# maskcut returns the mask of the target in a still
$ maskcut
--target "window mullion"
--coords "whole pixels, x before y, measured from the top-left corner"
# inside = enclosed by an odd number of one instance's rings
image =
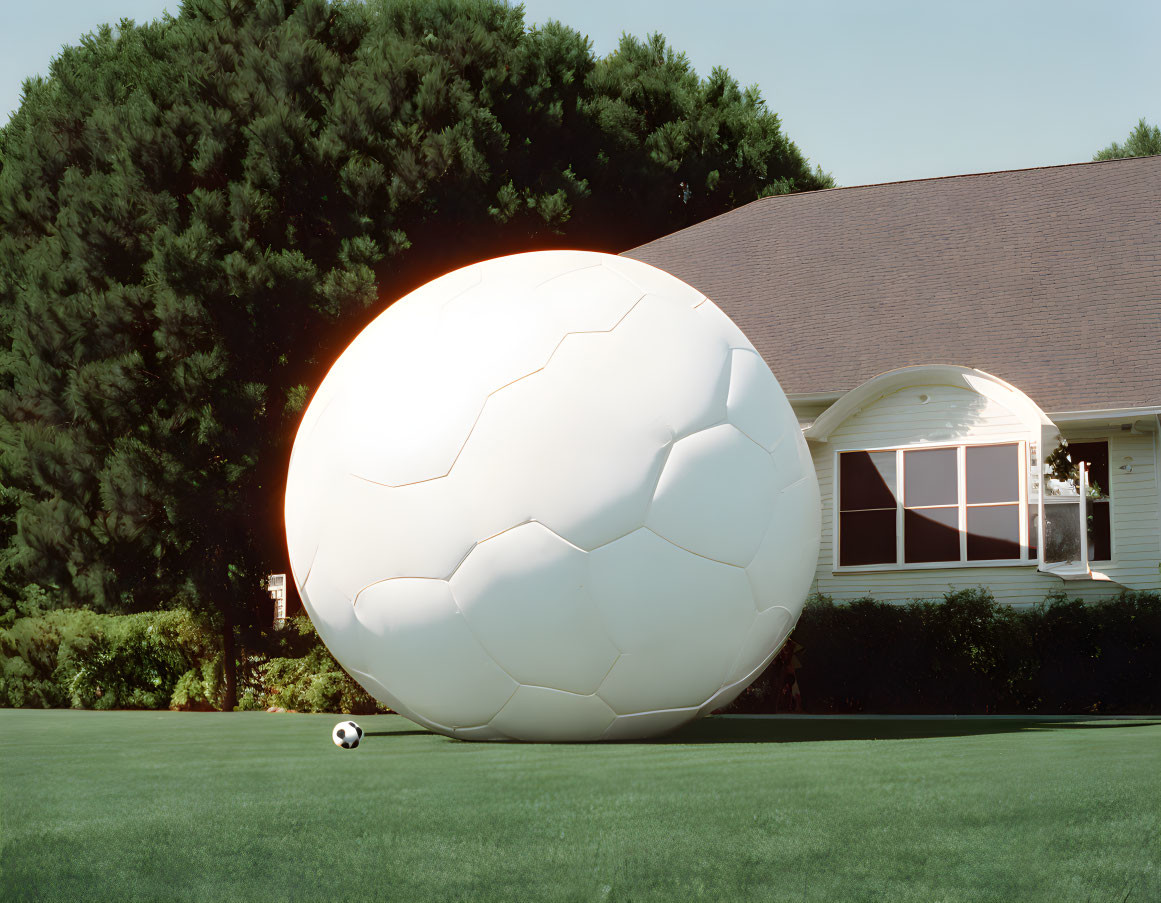
[[[959,559],[961,563],[967,561],[967,535],[966,512],[966,447],[962,445],[957,448],[957,481],[959,537]]]
[[[896,493],[897,497],[896,512],[896,566],[902,566],[904,562],[904,503],[905,493],[904,482],[903,449],[896,449]]]
[[[1017,490],[1018,524],[1020,543],[1020,560],[1025,562],[1029,559],[1027,518],[1028,512],[1028,494],[1027,483],[1029,466],[1028,461],[1028,444],[1022,440],[1019,444],[1018,459],[1018,481]]]

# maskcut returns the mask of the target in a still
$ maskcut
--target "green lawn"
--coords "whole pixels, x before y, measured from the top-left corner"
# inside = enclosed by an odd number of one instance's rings
[[[334,716],[251,713],[4,711],[0,711],[1,900],[268,900],[735,901],[1155,901],[1161,898],[1161,722],[865,721],[707,720],[660,742],[607,745],[467,744],[430,734],[393,715],[361,718],[368,735],[358,751],[339,750],[329,740]]]

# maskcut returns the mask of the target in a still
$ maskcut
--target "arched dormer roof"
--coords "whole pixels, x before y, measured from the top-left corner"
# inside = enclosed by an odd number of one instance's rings
[[[1057,427],[1028,395],[1000,378],[981,370],[953,365],[922,365],[891,370],[874,377],[843,395],[821,414],[803,434],[809,441],[826,442],[832,432],[851,417],[878,400],[906,388],[928,386],[948,386],[969,390],[1003,405],[1017,417],[1030,433],[1039,437],[1043,447],[1053,447],[1059,435]]]

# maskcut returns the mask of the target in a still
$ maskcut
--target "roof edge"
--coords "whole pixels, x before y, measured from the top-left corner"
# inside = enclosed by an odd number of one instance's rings
[[[1028,172],[1053,169],[1061,169],[1112,164],[1123,164],[1130,161],[1161,158],[1161,154],[1116,158],[1105,160],[1094,160],[1021,167],[1010,169],[958,173],[940,176],[931,176],[908,179],[898,179],[886,182],[862,183],[854,185],[777,195],[756,199],[753,203],[802,195],[817,194],[848,190],[884,187],[921,182],[943,181],[947,180]]]
[[[1062,169],[1130,163],[1134,161],[1161,159],[1161,154],[1138,157],[1127,157],[1108,160],[1084,161],[1018,168],[1014,169],[963,173],[898,180],[795,192],[758,198],[709,218],[698,222],[640,245],[621,251],[620,255],[629,256],[633,252],[646,248],[745,209],[753,205],[775,202],[787,202],[791,199],[830,194],[836,192],[873,189],[924,182],[932,182],[1001,175],[1055,169]]]

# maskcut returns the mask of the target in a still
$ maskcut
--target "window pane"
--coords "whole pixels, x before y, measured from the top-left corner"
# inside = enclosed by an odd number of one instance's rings
[[[1038,559],[1039,533],[1039,520],[1038,505],[1028,505],[1028,538],[1027,542],[1029,559],[1034,560]]]
[[[896,507],[895,452],[860,452],[840,453],[840,511]]]
[[[1047,504],[1044,506],[1045,516],[1045,545],[1044,562],[1080,561],[1079,513],[1078,508],[1079,502]]]
[[[958,524],[958,508],[943,508],[913,509],[907,508],[904,513],[904,560],[909,563],[955,561],[960,561],[960,548]]]
[[[966,502],[971,503],[1016,502],[1019,498],[1018,476],[1018,444],[1006,444],[995,446],[966,447],[965,451],[966,459]]]
[[[1017,505],[974,507],[966,509],[967,525],[967,560],[1019,559],[1020,555],[1019,528],[1019,509]]]
[[[933,505],[955,505],[958,501],[957,464],[957,453],[955,449],[930,449],[904,452],[904,480],[905,506],[910,507]]]
[[[840,514],[840,565],[854,565],[896,563],[896,509],[884,511],[844,512]]]
[[[1104,496],[1110,495],[1108,448],[1107,442],[1069,443],[1068,456],[1074,464],[1084,461],[1089,465],[1089,472],[1088,477],[1090,486],[1098,486]]]
[[[1089,511],[1091,518],[1089,525],[1089,554],[1090,560],[1099,561],[1111,560],[1111,538],[1110,503],[1103,501],[1091,501]]]

